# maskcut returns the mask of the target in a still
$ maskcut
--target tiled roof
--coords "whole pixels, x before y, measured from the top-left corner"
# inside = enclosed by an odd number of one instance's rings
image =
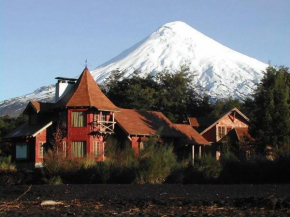
[[[53,107],[54,103],[47,103],[35,101],[30,101],[23,112],[24,113],[29,113],[29,109],[31,112],[30,108],[31,109],[37,113],[41,111],[46,111],[51,108]]]
[[[249,141],[254,141],[253,137],[250,136],[252,135],[250,135],[248,130],[250,130],[246,127],[242,127],[244,128],[233,128],[230,132],[229,130],[228,134],[223,137],[220,141],[220,142],[224,142],[228,141],[229,138],[232,141],[242,141],[240,140],[245,139]]]
[[[184,124],[175,124],[176,127],[185,135],[187,139],[186,140],[187,144],[195,144],[206,145],[210,145],[210,143],[194,129],[193,130],[192,126]]]
[[[85,68],[82,73],[77,82],[72,88],[64,97],[57,102],[55,107],[57,108],[62,107],[94,107],[100,110],[111,111],[118,111],[118,108],[106,97],[97,84],[91,75],[89,69]]]
[[[30,101],[30,102],[33,106],[38,114],[39,110],[40,112],[40,103],[36,101]]]
[[[206,127],[210,125],[216,121],[217,119],[218,118],[214,118],[200,117],[191,117],[189,118],[190,124],[193,127]]]
[[[39,133],[46,129],[48,127],[53,123],[53,119],[51,118],[47,118],[47,119],[42,121],[39,123],[31,125],[27,122],[23,124],[19,127],[3,138],[5,138],[6,139],[24,137],[34,137]]]
[[[174,126],[168,118],[163,115],[163,113],[155,111],[141,111],[130,109],[123,109],[119,108],[120,112],[115,114],[116,121],[121,128],[130,135],[141,135],[148,136],[160,133],[161,136],[174,137],[179,137],[181,134],[179,130]]]
[[[240,140],[243,138],[246,138],[250,140],[251,142],[253,139],[249,133],[248,128],[235,128],[236,133],[239,141]]]

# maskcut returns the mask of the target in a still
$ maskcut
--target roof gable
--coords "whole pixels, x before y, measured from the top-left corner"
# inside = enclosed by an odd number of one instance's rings
[[[30,101],[27,105],[23,112],[24,114],[28,114],[32,112],[31,111],[34,113],[39,113],[41,111],[46,111],[51,108],[54,104],[52,103],[47,103],[35,101]]]
[[[201,132],[201,135],[208,131],[210,129],[217,124],[220,120],[229,115],[233,112],[235,112],[243,118],[241,119],[243,119],[248,123],[249,123],[249,119],[240,111],[236,108],[231,109],[229,112],[228,112],[222,115],[213,123]]]
[[[65,96],[57,102],[56,103],[56,107],[94,107],[98,109],[98,110],[117,111],[118,109],[104,94],[99,87],[91,75],[90,71],[86,68],[85,68],[79,78],[77,82]]]

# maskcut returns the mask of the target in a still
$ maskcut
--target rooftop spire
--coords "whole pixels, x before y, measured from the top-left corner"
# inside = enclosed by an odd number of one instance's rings
[[[99,87],[96,82],[93,78],[88,68],[86,67],[78,79],[76,83],[72,88],[62,99],[58,101],[56,107],[94,107],[98,109],[99,110],[118,111],[118,109],[104,94]]]

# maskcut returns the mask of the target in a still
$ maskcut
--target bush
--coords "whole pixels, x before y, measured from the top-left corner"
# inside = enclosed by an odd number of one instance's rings
[[[218,179],[222,170],[222,166],[219,161],[218,161],[211,155],[206,155],[202,157],[196,160],[197,161],[193,164],[189,164],[185,171],[185,175],[184,182],[185,184],[189,184],[200,183],[198,184],[205,183],[214,183],[218,182]]]
[[[107,181],[110,183],[115,183],[128,184],[136,182],[136,180],[138,172],[139,163],[138,159],[135,155],[135,153],[129,144],[125,144],[125,148],[121,151],[118,152],[118,155],[114,156],[116,157],[115,161],[111,165],[111,175],[109,180]]]
[[[192,159],[187,159],[179,162],[176,162],[174,166],[173,164],[172,170],[169,176],[166,178],[165,183],[172,184],[183,184],[184,182],[185,176],[185,172],[188,167],[188,166],[192,164]]]
[[[59,185],[63,183],[63,182],[60,176],[55,176],[51,177],[48,181],[48,184],[53,185]]]
[[[159,184],[164,182],[166,178],[170,175],[176,162],[176,157],[174,153],[173,154],[173,149],[172,145],[168,146],[158,144],[155,138],[151,137],[145,145],[144,150],[141,151],[139,160],[138,177],[137,183],[147,183],[154,184],[158,183]]]
[[[78,164],[73,162],[69,160],[68,160],[62,152],[54,152],[51,150],[49,150],[44,156],[44,165],[46,173],[49,177],[58,176],[60,176],[65,173],[69,171],[75,171],[80,168],[80,165],[76,165]]]
[[[16,166],[15,164],[11,162],[11,156],[6,156],[8,157],[0,157],[0,172],[16,172],[17,170],[16,171]]]

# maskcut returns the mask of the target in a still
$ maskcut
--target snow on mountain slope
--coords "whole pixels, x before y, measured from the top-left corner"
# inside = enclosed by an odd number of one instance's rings
[[[98,83],[102,83],[105,78],[109,76],[111,71],[117,68],[120,70],[128,70],[124,77],[131,77],[133,70],[141,70],[140,76],[145,76],[149,74],[153,74],[166,68],[170,71],[177,71],[181,65],[188,65],[193,73],[197,75],[193,81],[197,86],[201,86],[207,94],[214,98],[223,98],[231,96],[236,98],[251,94],[253,86],[263,77],[262,71],[266,69],[267,65],[257,60],[230,49],[204,35],[183,22],[178,21],[165,24],[156,31],[146,38],[132,47],[126,50],[116,57],[93,70],[92,74]]]
[[[266,70],[267,64],[266,64],[230,49],[199,32],[183,22],[177,21],[178,22],[167,23],[154,32],[149,36],[130,48],[126,50],[119,55],[91,71],[94,78],[98,83],[103,83],[110,75],[111,71],[117,69],[122,70],[126,70],[125,77],[130,77],[135,70],[141,71],[140,76],[154,75],[159,71],[166,69],[170,72],[178,71],[182,65],[187,65],[196,76],[193,82],[197,87],[201,87],[200,93],[209,95],[213,98],[226,98],[230,96],[237,98],[243,98],[251,93],[256,83],[258,83],[263,75],[262,71]],[[50,102],[54,101],[54,85],[42,87],[32,93],[0,102],[0,116],[7,114],[12,116],[16,116],[20,114],[30,100]]]
[[[22,96],[13,98],[0,102],[0,116],[8,115],[12,117],[16,117],[21,114],[27,105],[29,101],[53,102],[54,102],[55,92],[55,85],[51,85],[49,86],[44,86],[37,89],[33,92]]]

